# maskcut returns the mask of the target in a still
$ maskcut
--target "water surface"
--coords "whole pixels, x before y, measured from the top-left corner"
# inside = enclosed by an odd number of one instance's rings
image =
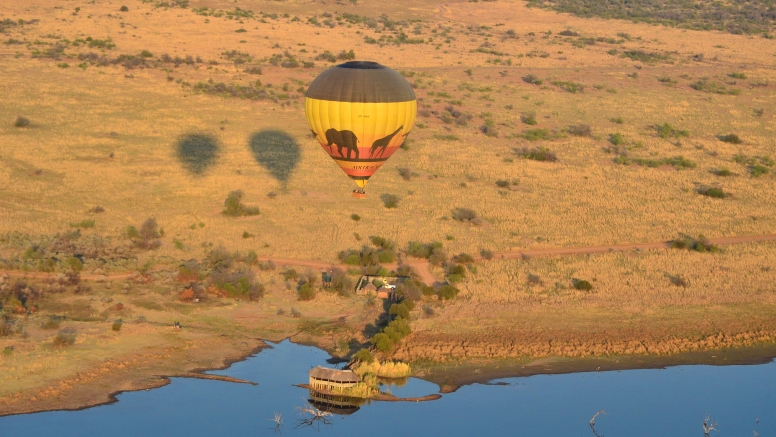
[[[297,426],[303,417],[294,407],[304,405],[309,392],[292,384],[307,383],[307,371],[317,365],[327,365],[328,354],[319,349],[284,341],[222,371],[211,372],[257,382],[257,386],[198,379],[174,378],[171,384],[158,389],[120,394],[116,403],[78,411],[48,412],[0,418],[0,436],[145,436],[252,436],[277,434],[271,419],[276,411],[285,418],[280,433],[290,436],[324,435],[329,436],[510,436],[594,436],[587,423],[596,411],[606,410],[607,414],[597,417],[596,431],[609,437],[703,436],[701,424],[707,413],[715,418],[722,436],[776,436],[776,363],[746,366],[681,366],[657,370],[634,370],[496,379],[499,385],[477,384],[466,386],[435,401],[418,403],[374,402],[363,406],[353,414],[333,417],[328,425],[319,423],[317,427]],[[411,377],[404,386],[387,386],[396,396],[418,396],[438,392],[438,386]]]

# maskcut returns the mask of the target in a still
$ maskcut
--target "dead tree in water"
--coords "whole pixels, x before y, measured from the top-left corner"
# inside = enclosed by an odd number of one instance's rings
[[[275,412],[273,418],[269,419],[267,419],[276,423],[276,424],[274,428],[275,433],[281,433],[281,429],[283,422],[282,414],[277,412]]]
[[[592,431],[596,437],[603,437],[603,435],[599,435],[595,429],[595,420],[599,415],[606,414],[605,410],[601,410],[597,412],[596,412],[589,422],[589,425]]]
[[[306,401],[307,405],[306,407],[294,407],[302,414],[310,414],[311,416],[300,420],[295,428],[302,426],[307,426],[311,427],[315,426],[318,431],[320,428],[320,424],[329,425],[333,424],[328,416],[332,416],[332,413],[328,411],[324,411],[320,410],[308,401]]]
[[[704,433],[704,437],[709,437],[710,432],[715,430],[719,430],[716,428],[717,424],[715,420],[708,415],[707,415],[702,425],[703,427]]]

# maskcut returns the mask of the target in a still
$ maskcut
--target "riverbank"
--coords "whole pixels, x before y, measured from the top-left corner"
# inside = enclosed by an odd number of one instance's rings
[[[80,333],[79,340],[68,349],[56,349],[47,344],[48,339],[30,324],[29,337],[18,344],[17,356],[4,356],[0,362],[3,373],[3,393],[0,397],[0,416],[55,410],[76,410],[116,401],[116,394],[126,391],[146,390],[167,385],[172,377],[186,377],[209,370],[222,369],[270,346],[261,339],[276,341],[289,337],[296,342],[322,347],[336,354],[338,339],[359,335],[356,329],[379,312],[376,308],[364,307],[362,299],[322,295],[315,304],[293,303],[305,317],[297,320],[277,311],[289,298],[282,293],[270,293],[262,303],[234,302],[212,302],[197,306],[192,304],[177,311],[146,311],[145,320],[125,323],[120,332],[113,332],[106,322],[65,322]],[[498,378],[546,374],[653,368],[686,364],[704,364],[719,365],[764,363],[776,356],[776,343],[767,343],[741,347],[728,347],[665,355],[637,353],[575,358],[561,354],[539,358],[495,356],[489,359],[464,357],[439,361],[413,360],[414,376],[438,384],[442,393],[451,392],[466,384],[483,383]],[[128,299],[127,312],[137,314],[137,299]],[[182,330],[163,320],[181,319]],[[423,333],[417,333],[406,340],[411,346]],[[20,369],[25,369],[29,374],[21,376]],[[342,323],[340,317],[345,317],[349,323]],[[460,336],[458,343],[468,340]]]

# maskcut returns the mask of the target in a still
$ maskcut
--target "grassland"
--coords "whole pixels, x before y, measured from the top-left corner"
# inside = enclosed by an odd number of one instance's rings
[[[193,333],[170,331],[173,320],[198,327],[203,351],[227,326],[236,356],[258,345],[257,338],[278,339],[301,331],[295,339],[343,350],[364,341],[362,330],[380,312],[359,298],[320,293],[313,302],[297,303],[277,271],[255,272],[267,291],[257,304],[217,298],[203,306],[178,301],[185,284],[168,280],[186,260],[201,259],[217,248],[272,257],[335,261],[338,252],[363,245],[367,236],[380,235],[406,248],[410,241],[442,241],[448,254],[671,240],[683,233],[713,237],[774,233],[776,202],[774,195],[774,42],[767,38],[571,16],[513,1],[445,4],[419,0],[388,8],[371,2],[325,3],[244,1],[126,2],[127,12],[111,2],[37,1],[0,5],[0,235],[3,268],[64,271],[73,267],[62,258],[46,267],[34,255],[58,233],[101,248],[83,256],[83,275],[154,271],[150,284],[132,285],[137,303],[123,302],[132,313],[154,323],[126,324],[119,335],[109,330],[114,318],[107,303],[94,310],[99,320],[68,322],[83,335],[67,353],[46,347],[54,333],[36,328],[49,315],[67,312],[51,305],[84,299],[71,290],[41,302],[39,316],[25,324],[29,337],[0,337],[0,346],[26,351],[1,362],[8,412],[18,394],[29,411],[48,407],[30,400],[37,381],[65,381],[110,355],[139,354],[149,342],[180,349]],[[394,354],[407,359],[430,359],[668,353],[772,341],[776,327],[773,284],[776,247],[770,244],[730,246],[718,254],[660,250],[577,258],[486,261],[457,286],[463,291],[451,303],[427,299],[412,313],[414,332]],[[372,59],[402,71],[419,96],[419,116],[409,142],[371,179],[366,200],[350,198],[351,183],[310,137],[302,108],[304,89],[321,70],[350,56],[351,49],[357,59]],[[140,248],[126,233],[153,216],[161,229],[158,249]],[[228,194],[242,189],[241,202],[260,214],[234,218],[222,214]],[[179,354],[164,359],[146,374],[165,375],[181,363]],[[452,210],[462,207],[475,211],[478,221],[456,221]],[[379,198],[386,193],[399,197],[398,207],[387,209]],[[185,369],[218,364],[218,351]],[[277,314],[277,308],[289,312],[293,300],[305,320]],[[721,188],[725,199],[698,194],[705,187]],[[92,292],[111,296],[119,291],[98,282]],[[591,281],[592,291],[574,289],[575,280]],[[556,161],[530,159],[551,153]]]

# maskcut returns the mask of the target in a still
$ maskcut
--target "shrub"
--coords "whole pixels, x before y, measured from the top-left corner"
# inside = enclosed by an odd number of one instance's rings
[[[721,167],[721,168],[711,171],[718,176],[724,177],[733,176],[734,174],[726,167]]]
[[[384,333],[378,333],[371,339],[371,343],[379,350],[385,353],[389,353],[392,349],[394,344],[388,335]]]
[[[31,121],[27,118],[23,116],[17,116],[17,118],[14,124],[14,126],[19,127],[25,127],[29,125]]]
[[[459,291],[456,287],[450,285],[444,285],[437,290],[437,294],[441,300],[448,300],[452,299],[458,295]]]
[[[120,319],[117,320],[113,322],[112,327],[111,326],[112,331],[116,331],[116,332],[120,331],[123,323],[124,322]]]
[[[241,236],[243,239],[247,239],[255,237],[254,236],[254,235],[246,231],[244,231]]]
[[[258,207],[248,207],[242,204],[242,200],[244,193],[240,190],[236,190],[229,193],[224,203],[225,209],[221,214],[232,217],[245,216],[251,216],[258,215],[260,212]]]
[[[568,92],[572,93],[576,93],[583,92],[585,87],[579,83],[568,81],[552,81],[552,85],[556,86]]]
[[[466,222],[471,222],[477,219],[477,215],[475,211],[467,208],[455,208],[452,212],[452,218],[457,221]]]
[[[745,73],[739,72],[736,72],[728,74],[729,77],[737,79],[747,79],[747,77]]]
[[[381,194],[380,198],[381,200],[384,204],[385,208],[394,208],[398,207],[399,199],[399,197],[395,195],[385,193],[387,194]]]
[[[76,272],[80,272],[83,268],[83,263],[79,258],[75,257],[69,257],[71,258],[67,258],[65,262],[72,270]]]
[[[585,280],[576,280],[574,283],[574,288],[578,290],[587,291],[592,290],[593,286],[592,285],[589,281]]]
[[[359,221],[361,218],[362,217],[358,214],[354,213],[355,214],[351,214],[350,218],[355,221]]]
[[[128,12],[129,10],[127,6],[121,6],[120,11],[123,12]]]
[[[572,125],[568,126],[567,130],[569,134],[576,136],[587,137],[592,137],[592,130],[590,126],[586,124],[580,124],[578,125]]]
[[[406,181],[410,181],[412,177],[412,172],[409,168],[405,167],[400,167],[398,168],[397,168],[399,175]]]
[[[715,245],[709,242],[703,235],[699,235],[697,239],[685,234],[680,234],[679,238],[668,242],[669,247],[679,249],[685,249],[700,252],[716,252],[720,249]]]
[[[663,139],[676,138],[685,137],[689,135],[687,131],[676,128],[668,123],[663,124],[654,126],[659,137]]]
[[[536,114],[533,112],[529,113],[526,113],[521,115],[521,121],[526,124],[529,125],[535,125],[538,123],[536,119]]]
[[[752,165],[749,169],[749,172],[752,177],[759,177],[763,175],[768,174],[769,170],[765,166],[757,164],[754,164],[756,165]]]
[[[715,187],[701,187],[696,191],[700,194],[708,197],[717,198],[724,198],[728,196],[721,188]]]
[[[360,349],[360,350],[354,354],[354,358],[362,362],[369,363],[373,363],[375,359],[374,358],[371,352],[367,349]]]
[[[314,285],[309,281],[302,283],[298,288],[298,301],[308,301],[313,300],[316,296],[316,290]]]
[[[742,141],[738,135],[734,134],[730,134],[717,136],[719,140],[727,143],[736,144],[740,144],[743,142]]]
[[[475,260],[473,256],[469,254],[465,253],[461,253],[461,254],[455,256],[451,259],[456,263],[461,264],[471,264],[475,262]]]
[[[543,162],[556,162],[557,158],[555,154],[548,149],[544,147],[537,148],[524,148],[516,150],[517,155],[522,158],[527,159]]]
[[[61,318],[56,316],[49,316],[47,320],[46,321],[42,323],[42,328],[47,329],[58,329],[60,326],[61,322]]]
[[[153,56],[153,55],[150,51],[146,50],[142,50],[140,56],[144,58],[152,58]]]
[[[409,318],[410,310],[406,304],[402,303],[397,304],[392,304],[389,310],[389,314],[396,316],[398,318],[402,318],[407,319]]]
[[[543,82],[543,80],[534,75],[530,74],[523,77],[522,78],[523,81],[527,83],[537,85],[541,85]]]
[[[621,117],[613,117],[615,118],[611,118],[610,121],[617,124],[622,124],[624,123],[624,119]]]
[[[549,139],[551,135],[550,131],[548,129],[544,129],[538,128],[540,129],[529,129],[525,130],[521,136],[526,139],[530,141],[536,141],[545,139]]]
[[[616,145],[620,145],[624,142],[624,138],[622,134],[618,132],[619,133],[610,134],[608,139],[611,144]]]
[[[70,227],[77,228],[93,228],[95,224],[95,220],[82,220],[82,221],[70,224]]]
[[[411,241],[408,246],[407,253],[410,256],[417,258],[423,258],[428,259],[432,256],[435,251],[443,251],[443,244],[439,242],[427,243],[423,243]]]
[[[58,347],[65,347],[70,346],[74,344],[76,339],[76,333],[74,329],[70,328],[65,328],[56,335],[53,340],[53,346]]]
[[[480,253],[480,256],[485,260],[489,260],[493,259],[494,255],[493,251],[486,249],[482,249]]]
[[[506,188],[510,185],[509,181],[505,180],[497,180],[496,183],[497,186],[502,188]]]

